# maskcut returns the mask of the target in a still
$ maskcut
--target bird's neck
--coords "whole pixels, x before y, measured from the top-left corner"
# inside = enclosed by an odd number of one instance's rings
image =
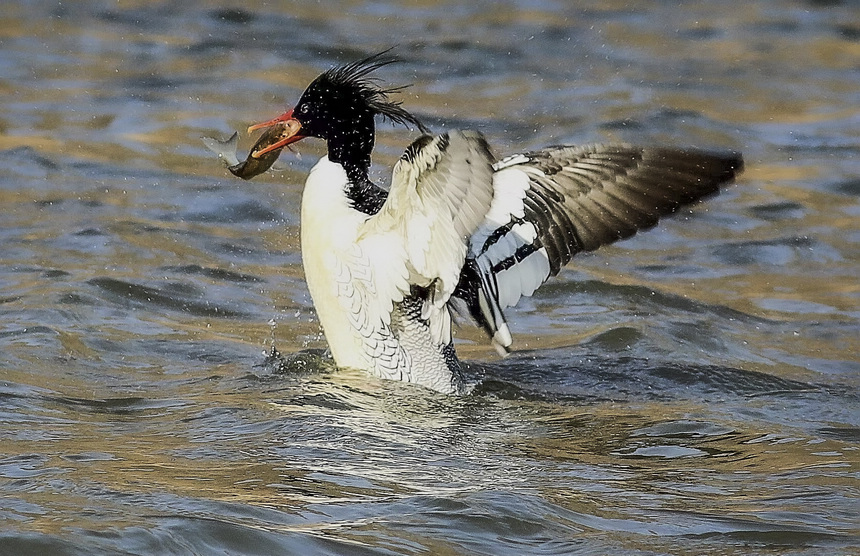
[[[328,138],[328,160],[341,165],[346,173],[347,180],[344,186],[344,194],[350,201],[354,209],[370,215],[376,214],[382,206],[387,195],[386,191],[371,181],[368,172],[370,168],[370,154],[373,150],[374,136],[374,128],[365,124],[364,126],[352,127],[349,131],[339,132]]]
[[[375,129],[372,120],[359,125],[352,124],[346,131],[339,131],[328,138],[327,143],[329,160],[342,166],[347,174],[347,182],[344,187],[344,193],[351,202],[354,209],[372,215],[379,211],[387,196],[387,192],[372,182],[368,174],[371,162],[371,155],[374,144]]]
[[[350,179],[358,179],[362,176],[367,176],[371,161],[371,155],[375,140],[375,124],[372,114],[363,114],[348,120],[339,119],[332,124],[333,131],[327,138],[327,144],[329,160],[340,164],[345,168]]]

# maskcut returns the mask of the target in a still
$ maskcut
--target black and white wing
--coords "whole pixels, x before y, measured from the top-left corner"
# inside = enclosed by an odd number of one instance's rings
[[[469,313],[487,332],[500,352],[504,352],[512,341],[502,310],[517,303],[522,295],[531,295],[541,284],[554,275],[579,251],[590,251],[654,226],[660,217],[673,213],[680,207],[717,192],[720,186],[732,181],[743,165],[740,154],[664,148],[644,148],[625,145],[589,145],[580,147],[557,147],[509,157],[494,164],[494,198],[486,219],[471,238],[468,255],[454,296],[464,302]]]
[[[412,293],[415,286],[428,291],[421,316],[429,324],[434,342],[438,345],[445,345],[451,342],[451,324],[447,301],[457,286],[468,248],[468,241],[484,220],[493,198],[494,180],[493,158],[483,137],[477,132],[452,131],[435,137],[425,136],[418,139],[408,148],[395,167],[390,192],[380,211],[363,223],[356,241],[357,249],[367,257],[376,258],[367,265],[371,269],[381,269],[358,283],[369,289],[365,297],[379,300],[372,309],[376,314],[366,315],[367,321],[389,326],[392,307]]]

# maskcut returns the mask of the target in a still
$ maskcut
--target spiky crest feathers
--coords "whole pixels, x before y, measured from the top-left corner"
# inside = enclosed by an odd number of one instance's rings
[[[413,125],[425,134],[430,132],[419,119],[401,106],[401,102],[389,100],[388,94],[402,91],[410,85],[387,88],[383,88],[378,85],[379,79],[368,75],[380,68],[399,61],[396,57],[387,56],[391,48],[363,59],[330,69],[319,76],[316,80],[325,80],[336,86],[353,88],[366,102],[373,112],[393,122],[408,126]]]

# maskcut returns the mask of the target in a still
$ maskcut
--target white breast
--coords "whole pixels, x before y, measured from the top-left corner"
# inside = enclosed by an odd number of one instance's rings
[[[350,321],[349,313],[344,310],[343,300],[351,300],[356,309],[369,300],[355,298],[356,292],[351,289],[349,273],[356,271],[343,263],[353,258],[358,228],[369,216],[352,208],[344,192],[347,176],[342,166],[323,157],[312,170],[307,180],[303,194],[301,216],[301,239],[303,263],[308,287],[333,356],[339,366],[368,370],[373,368],[362,345],[363,339]]]

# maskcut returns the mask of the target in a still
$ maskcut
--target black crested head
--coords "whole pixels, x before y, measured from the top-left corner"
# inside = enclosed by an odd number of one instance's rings
[[[317,137],[328,140],[336,139],[343,134],[350,136],[367,135],[372,136],[375,131],[374,117],[379,115],[393,122],[405,125],[414,125],[424,133],[428,130],[417,118],[402,107],[399,102],[389,100],[389,94],[400,91],[405,87],[384,88],[379,85],[379,80],[369,75],[376,70],[395,62],[396,58],[387,56],[387,50],[362,60],[333,68],[319,75],[305,90],[291,115],[301,123],[303,135]]]
[[[387,56],[389,49],[359,61],[333,68],[319,75],[306,89],[289,115],[300,123],[302,137],[317,137],[327,141],[329,160],[345,165],[348,172],[365,173],[370,164],[370,157],[375,140],[375,116],[379,115],[393,122],[407,125],[411,124],[426,133],[427,129],[416,117],[401,107],[400,103],[389,99],[389,94],[403,89],[405,87],[383,88],[377,79],[369,75],[376,70],[395,62],[396,58]]]
[[[323,138],[327,143],[329,161],[342,164],[352,182],[368,182],[367,172],[375,139],[375,116],[380,115],[396,123],[416,125],[423,133],[429,131],[416,117],[401,107],[399,102],[389,100],[388,94],[399,91],[404,87],[384,88],[378,85],[378,80],[370,76],[372,72],[398,60],[387,56],[390,49],[359,61],[331,69],[318,76],[305,90],[294,108],[271,120],[250,126],[249,131],[279,125],[279,135],[276,141],[263,148],[252,151],[251,157],[257,158],[280,149],[308,137]]]
[[[369,108],[375,113],[395,123],[406,125],[412,124],[424,133],[430,132],[418,118],[403,108],[400,102],[390,101],[387,95],[404,90],[408,85],[389,88],[383,88],[378,85],[378,79],[368,76],[374,71],[387,65],[398,62],[397,58],[387,56],[389,49],[364,59],[342,66],[330,69],[317,78],[317,81],[327,82],[336,88],[349,89],[355,94],[364,100]]]

